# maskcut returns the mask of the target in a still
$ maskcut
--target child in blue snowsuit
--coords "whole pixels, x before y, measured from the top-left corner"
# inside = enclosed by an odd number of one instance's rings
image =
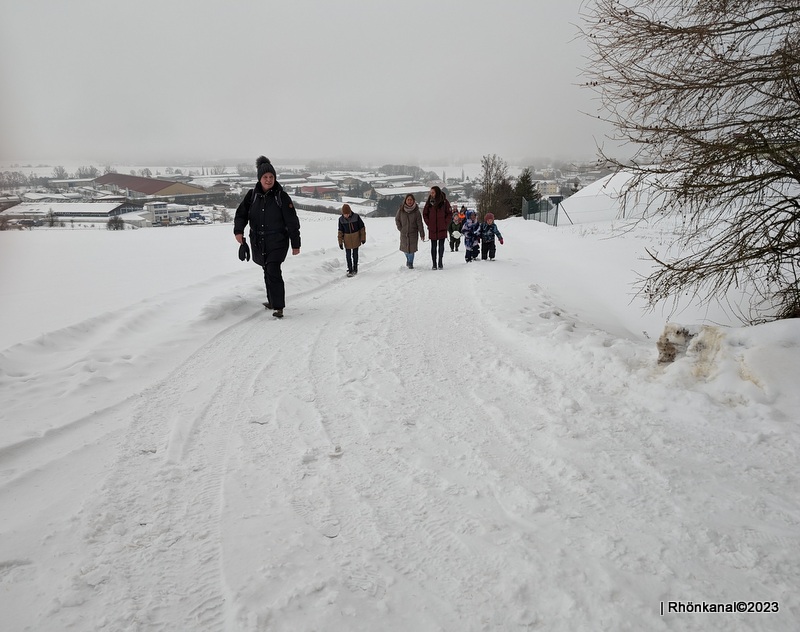
[[[480,225],[476,220],[476,212],[473,210],[468,210],[466,220],[462,223],[461,232],[464,239],[465,251],[465,260],[468,262],[478,258],[481,240],[480,235]]]
[[[489,257],[489,260],[494,260],[496,251],[495,238],[499,241],[501,245],[504,244],[502,235],[494,222],[494,217],[493,213],[486,213],[484,222],[480,224],[481,250],[481,259],[485,260]]]

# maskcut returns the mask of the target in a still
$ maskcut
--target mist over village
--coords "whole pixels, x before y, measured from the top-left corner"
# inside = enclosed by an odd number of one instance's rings
[[[166,166],[124,167],[90,165],[74,167],[72,172],[63,165],[10,164],[0,171],[0,230],[46,226],[75,228],[98,227],[117,230],[229,221],[242,196],[256,181],[255,162],[242,162],[230,165],[215,163]],[[500,156],[484,156],[480,163],[422,167],[414,165],[388,164],[366,168],[349,161],[309,161],[304,164],[276,164],[279,183],[291,194],[297,209],[339,214],[343,204],[348,204],[365,216],[393,216],[407,193],[423,200],[432,186],[440,186],[452,204],[475,210],[479,196],[491,197],[491,207],[498,219],[514,216],[532,216],[552,211],[557,203],[609,173],[592,163],[581,164],[541,160],[530,166],[508,165]]]

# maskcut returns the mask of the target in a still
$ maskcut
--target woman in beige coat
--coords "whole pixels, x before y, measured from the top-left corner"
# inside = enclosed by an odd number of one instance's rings
[[[418,239],[424,239],[424,224],[421,212],[413,195],[408,193],[403,204],[396,213],[395,220],[398,231],[400,231],[400,249],[406,256],[406,264],[409,269],[413,269],[414,255],[418,248]]]

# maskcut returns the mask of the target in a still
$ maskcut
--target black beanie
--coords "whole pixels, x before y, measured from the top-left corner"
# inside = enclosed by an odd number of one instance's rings
[[[260,180],[262,176],[266,173],[271,173],[276,176],[275,170],[269,159],[264,156],[260,156],[256,161],[257,173],[257,179]]]

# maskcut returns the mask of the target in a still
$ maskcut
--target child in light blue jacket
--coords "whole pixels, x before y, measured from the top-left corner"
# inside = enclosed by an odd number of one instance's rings
[[[480,225],[476,219],[476,212],[473,210],[468,210],[466,219],[462,225],[461,232],[464,239],[465,251],[465,261],[469,262],[477,258],[479,254],[481,240],[480,235]]]

